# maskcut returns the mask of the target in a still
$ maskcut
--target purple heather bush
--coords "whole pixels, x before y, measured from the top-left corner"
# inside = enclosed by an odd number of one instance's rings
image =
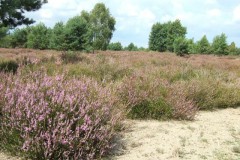
[[[91,159],[98,158],[104,155],[112,146],[111,140],[114,135],[114,128],[118,121],[119,116],[113,114],[115,104],[115,100],[112,96],[111,90],[104,88],[96,82],[91,79],[83,78],[81,80],[75,79],[68,79],[63,75],[49,77],[42,72],[36,72],[26,75],[19,73],[16,75],[1,73],[0,88],[0,138],[1,147],[6,146],[21,150],[28,158],[35,159]]]

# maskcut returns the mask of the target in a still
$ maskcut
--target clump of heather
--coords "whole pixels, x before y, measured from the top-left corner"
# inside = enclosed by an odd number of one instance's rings
[[[188,93],[184,85],[185,84],[177,83],[171,85],[168,90],[169,90],[167,98],[168,103],[173,107],[173,118],[175,118],[181,120],[194,120],[194,119],[196,115],[199,110],[199,107],[195,104],[193,100],[188,97]]]
[[[114,134],[114,128],[117,123],[119,116],[111,114],[116,101],[111,96],[111,90],[102,87],[96,82],[90,79],[68,79],[63,75],[51,77],[39,72],[24,76],[20,74],[3,76],[3,80],[0,81],[1,96],[0,103],[1,108],[0,125],[1,147],[6,146],[5,149],[18,149],[24,152],[28,158],[37,159],[92,159],[102,157],[112,147],[110,142]]]
[[[127,112],[126,111],[127,117],[134,119],[167,119],[172,118],[172,106],[170,106],[166,100],[167,92],[167,82],[158,78],[154,77],[140,76],[132,76],[132,77],[125,79],[118,89],[118,94],[123,104],[125,104]]]

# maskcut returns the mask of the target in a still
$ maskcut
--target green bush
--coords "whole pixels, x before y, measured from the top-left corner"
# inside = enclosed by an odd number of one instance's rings
[[[214,54],[221,55],[225,55],[229,54],[227,41],[227,37],[223,32],[222,34],[215,37],[214,37],[212,45],[212,50]]]
[[[189,46],[188,40],[186,40],[186,39],[182,37],[177,37],[179,38],[175,39],[174,44],[174,52],[179,56],[184,56],[185,54],[189,54],[189,49],[188,44]]]
[[[82,61],[84,58],[81,54],[76,52],[70,51],[65,51],[67,52],[62,52],[61,57],[62,60],[65,64],[70,63],[76,63]]]
[[[136,46],[132,43],[130,43],[126,48],[125,46],[125,50],[132,51],[138,51],[138,47]]]
[[[158,100],[152,101],[147,101],[149,100],[143,101],[143,102],[132,107],[130,111],[127,116],[130,118],[135,119],[155,119],[159,120],[172,118],[173,114],[173,110],[171,106],[164,100],[160,98]]]
[[[187,31],[186,27],[183,27],[180,20],[176,20],[172,22],[170,21],[166,23],[160,24],[162,23],[157,23],[152,26],[152,29],[149,38],[149,49],[155,51],[161,51],[159,52],[168,51],[173,52],[174,50],[174,45],[173,47],[174,40],[178,37],[185,37]]]
[[[88,22],[82,17],[80,16],[76,16],[68,20],[63,30],[64,31],[63,35],[65,40],[61,48],[64,48],[64,50],[68,50],[81,51],[86,49],[87,46],[88,48],[89,42],[89,26]],[[60,40],[59,38],[58,40]]]
[[[16,73],[19,66],[18,63],[12,60],[10,61],[6,61],[0,62],[0,73],[1,71],[6,72],[11,72],[15,74]]]
[[[117,51],[121,51],[123,48],[120,42],[115,42],[117,43],[110,43],[108,46],[108,50]]]
[[[50,29],[47,28],[43,23],[39,23],[39,24],[30,28],[31,31],[30,32],[27,36],[27,46],[28,48],[39,49],[48,49],[49,45],[50,35]]]
[[[29,27],[20,29],[19,28],[15,29],[13,33],[11,35],[12,37],[11,46],[15,48],[16,47],[22,48],[26,48],[27,46],[27,39],[29,32],[30,34],[31,28],[32,27]]]

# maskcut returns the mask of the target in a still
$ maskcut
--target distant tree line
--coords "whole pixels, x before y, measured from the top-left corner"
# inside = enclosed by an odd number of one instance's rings
[[[34,11],[41,8],[42,4],[47,3],[47,0],[32,0],[31,2],[27,0],[20,1],[16,0],[12,0],[10,1],[0,1],[1,6],[0,9],[0,47],[9,48],[24,48],[43,49],[66,50],[79,50],[84,51],[107,50],[120,51],[124,50],[131,51],[149,51],[149,50],[161,52],[174,52],[178,55],[193,54],[206,54],[229,55],[240,55],[240,49],[235,46],[237,45],[233,42],[229,45],[227,42],[227,36],[223,33],[214,37],[213,42],[210,43],[205,35],[198,41],[194,43],[194,39],[186,39],[187,28],[182,25],[180,20],[171,21],[164,23],[157,23],[152,26],[149,38],[149,48],[137,47],[133,42],[124,48],[120,42],[110,43],[115,27],[116,22],[114,17],[110,13],[109,9],[102,3],[97,3],[91,12],[83,11],[79,15],[69,19],[66,23],[60,22],[56,23],[53,28],[49,28],[42,23],[40,23],[34,26],[28,26],[24,28],[19,28],[14,29],[15,27],[24,24],[28,25],[33,23],[34,20],[25,17],[24,13],[28,11]]]
[[[193,39],[188,39],[186,38],[187,28],[182,26],[180,20],[177,20],[173,22],[170,21],[166,23],[157,23],[152,26],[152,29],[149,38],[149,49],[155,51],[164,52],[166,51],[175,52],[176,54],[181,56],[185,54],[206,54],[227,55],[240,55],[240,49],[236,47],[235,43],[233,41],[229,46],[227,42],[227,37],[223,32],[222,34],[215,37],[214,38],[212,43],[209,42],[206,35],[203,36],[200,40],[196,42],[195,43]]]
[[[107,49],[115,29],[115,25],[116,21],[111,15],[108,8],[107,9],[103,3],[97,3],[91,12],[82,11],[81,15],[70,18],[65,25],[63,22],[56,23],[54,27],[50,28],[46,27],[44,23],[40,23],[34,26],[30,26],[23,28],[16,28],[13,32],[9,33],[8,31],[9,27],[0,27],[0,43],[1,47],[12,48],[18,47],[23,48],[44,49],[67,50],[84,50],[88,51],[101,50],[105,50]]]

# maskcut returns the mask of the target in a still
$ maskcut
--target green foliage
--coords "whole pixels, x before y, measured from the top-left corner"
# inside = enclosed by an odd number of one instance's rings
[[[32,28],[29,27],[20,29],[19,28],[15,29],[13,33],[11,35],[12,39],[11,44],[11,46],[15,48],[16,47],[23,48],[27,48],[27,43],[28,39],[27,39],[29,32],[30,34],[31,29]]]
[[[228,50],[227,37],[223,32],[221,35],[215,37],[212,44],[212,50],[214,54],[221,55],[226,55],[228,54]]]
[[[58,22],[58,24],[57,22],[52,30],[50,41],[50,43],[49,48],[57,50],[64,50],[65,34],[64,29],[65,31],[65,27],[63,23],[64,22]]]
[[[195,42],[194,44],[194,39],[189,39],[188,42],[189,49],[189,53],[194,54],[200,53],[198,51],[198,46]]]
[[[176,38],[177,39],[179,37],[185,37],[185,35],[187,32],[187,31],[186,27],[183,27],[179,19],[175,21],[162,24],[161,23],[157,23],[153,25],[152,30],[149,37],[149,49],[155,51],[161,51],[159,52],[167,51],[167,50],[172,52],[174,51],[174,47],[173,44]]]
[[[197,42],[198,49],[198,53],[205,54],[209,54],[210,52],[210,44],[206,36],[207,35],[204,35],[201,40]]]
[[[236,48],[236,55],[240,55],[240,48]]]
[[[27,37],[28,41],[27,42],[27,46],[28,48],[39,49],[47,49],[49,44],[50,34],[50,29],[49,29],[42,23],[37,24],[39,25],[33,26],[32,25],[31,30]]]
[[[96,50],[106,50],[109,43],[112,37],[113,33],[113,32],[115,29],[115,25],[116,21],[115,21],[114,17],[112,17],[109,10],[104,4],[105,3],[97,3],[89,15],[90,16],[89,21],[89,23],[91,27],[91,34],[93,49]],[[85,15],[87,18],[86,14]]]
[[[148,48],[140,47],[139,46],[138,51],[142,51],[147,52],[150,50]]]
[[[7,27],[0,27],[0,47],[5,48],[10,48],[11,46],[11,42],[12,38],[9,34],[9,32],[8,34],[9,28]]]
[[[220,108],[239,107],[240,103],[240,89],[235,86],[228,86],[225,84],[218,82],[217,84],[216,81],[209,79],[204,79],[199,81],[191,82],[188,87],[188,97],[192,99],[199,108],[205,110],[210,110]]]
[[[0,3],[0,27],[3,26],[7,27],[7,26],[11,27],[15,27],[19,25],[25,24],[28,25],[33,23],[34,21],[31,19],[25,17],[25,12],[33,11],[37,10],[41,8],[42,4],[47,2],[47,0],[6,0],[1,0]]]
[[[176,40],[179,36],[180,37],[184,38],[187,32],[187,31],[186,27],[183,27],[180,20],[176,20],[173,22],[168,22],[168,29],[167,44],[167,50],[171,52],[175,51],[174,50],[174,44],[175,38]]]
[[[65,40],[64,45],[63,47],[67,50],[84,50],[87,45],[89,41],[88,40],[88,36],[87,34],[89,30],[88,30],[89,28],[87,22],[83,17],[79,16],[72,17],[74,18],[69,19],[66,25],[64,32],[65,36]]]
[[[182,56],[186,54],[189,54],[189,43],[187,39],[186,41],[186,39],[182,37],[179,37],[175,39],[174,44],[174,51],[178,56]]]
[[[157,23],[153,25],[152,28],[149,39],[149,48],[150,50],[162,52],[167,50],[167,44],[166,46],[167,41],[168,31],[168,24],[164,23],[166,24]]]
[[[125,50],[132,51],[138,51],[138,47],[133,44],[135,43],[130,43],[125,49]]]
[[[17,62],[10,60],[12,61],[6,61],[0,62],[0,73],[1,71],[4,72],[9,72],[16,73],[19,66],[17,63]]]
[[[6,36],[7,36],[8,30],[10,30],[6,27],[0,27],[0,40]]]
[[[123,48],[120,42],[115,42],[117,43],[110,43],[108,46],[108,50],[119,51],[123,50]]]
[[[127,116],[130,118],[135,119],[155,119],[159,120],[172,118],[173,116],[173,110],[171,106],[163,99],[159,98],[158,100],[154,101],[143,101],[143,102],[132,107],[130,111]]]
[[[236,46],[234,42],[232,42],[228,47],[229,54],[232,55],[237,55],[237,50]]]

